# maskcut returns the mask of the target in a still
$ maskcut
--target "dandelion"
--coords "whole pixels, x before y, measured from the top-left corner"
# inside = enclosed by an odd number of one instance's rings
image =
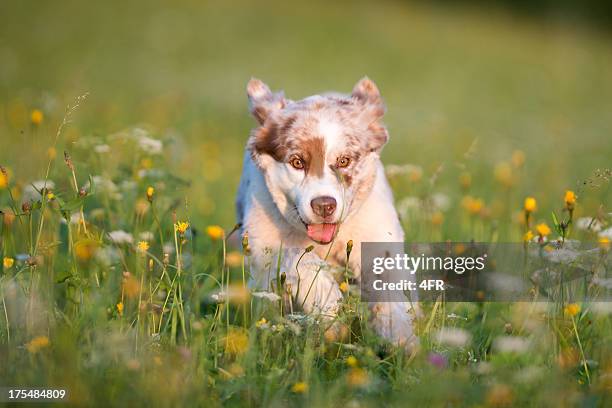
[[[267,319],[264,317],[263,317],[255,323],[255,326],[260,329],[265,329],[269,327]]]
[[[369,376],[366,370],[362,368],[356,367],[352,367],[349,371],[347,375],[347,381],[348,385],[355,388],[359,388],[367,386],[369,383]]]
[[[151,202],[153,201],[153,198],[155,191],[154,187],[150,186],[149,186],[146,191],[146,196],[148,201]]]
[[[482,199],[473,197],[468,195],[463,198],[461,203],[465,210],[472,215],[476,215],[476,214],[480,213],[484,206],[484,203]]]
[[[137,250],[141,253],[145,253],[149,250],[150,246],[148,242],[146,241],[139,241],[137,245]]]
[[[243,354],[247,351],[249,342],[248,334],[245,330],[236,328],[230,328],[225,338],[225,349],[226,353],[233,355],[239,355]]]
[[[55,194],[51,192],[47,193],[47,200],[50,201],[54,200],[55,198]]]
[[[37,126],[41,124],[44,118],[44,115],[42,111],[38,109],[33,109],[30,115],[30,119],[32,124]]]
[[[564,197],[564,200],[565,204],[568,209],[573,208],[576,202],[576,196],[574,192],[570,190],[566,190]]]
[[[541,223],[535,226],[536,231],[540,237],[540,239],[542,239],[547,236],[551,233],[551,230],[549,226],[545,223]]]
[[[599,247],[604,251],[608,251],[610,248],[610,239],[606,237],[599,237],[598,239]]]
[[[581,310],[581,308],[579,304],[575,303],[571,303],[571,304],[566,305],[564,309],[565,314],[566,314],[572,317],[576,316]]]
[[[533,197],[526,197],[524,201],[524,211],[527,213],[532,213],[536,211],[537,209],[537,202],[535,198]]]
[[[9,181],[8,172],[6,168],[2,166],[0,166],[0,189],[3,189],[8,187]]]
[[[533,239],[534,235],[532,231],[530,230],[528,230],[523,236],[523,241],[525,242],[529,242]]]
[[[349,289],[349,286],[347,282],[345,281],[344,281],[340,283],[339,287],[340,291],[344,293],[348,293]]]
[[[14,264],[14,259],[10,257],[4,257],[3,260],[3,265],[4,269],[10,269]]]
[[[91,259],[95,253],[95,252],[99,244],[95,241],[90,239],[85,239],[79,241],[75,243],[74,249],[76,258],[82,261],[87,261]]]
[[[308,384],[304,382],[297,382],[293,384],[290,391],[296,394],[303,394],[307,392],[308,390]]]
[[[206,232],[209,237],[213,240],[218,240],[223,238],[225,234],[223,229],[220,226],[216,225],[211,225],[206,228]]]
[[[189,227],[189,223],[188,222],[184,222],[180,221],[182,222],[178,222],[173,226],[175,227],[175,231],[179,233],[180,234],[184,234]]]
[[[40,350],[49,346],[50,342],[47,336],[38,336],[34,338],[28,343],[26,345],[27,351],[33,354],[34,354],[40,351]]]
[[[124,307],[124,306],[123,302],[120,302],[116,304],[116,307],[118,315],[121,316],[123,315]]]
[[[352,355],[351,355],[346,358],[346,364],[350,367],[356,367],[358,366],[358,362],[357,358]]]

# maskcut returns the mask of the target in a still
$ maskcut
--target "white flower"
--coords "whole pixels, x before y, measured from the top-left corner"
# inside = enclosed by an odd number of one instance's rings
[[[612,240],[612,227],[610,227],[600,232],[599,235],[600,238],[606,238],[610,240]]]
[[[450,200],[448,196],[446,194],[438,192],[439,193],[434,193],[431,197],[432,203],[434,208],[440,211],[447,211],[450,207]]]
[[[435,338],[438,343],[453,347],[465,347],[471,340],[471,334],[465,330],[458,328],[443,328],[436,333]]]
[[[272,302],[277,301],[281,299],[281,297],[275,293],[271,292],[268,292],[262,291],[260,292],[254,292],[253,291],[252,296],[258,298],[266,299]]]
[[[93,183],[95,189],[108,195],[112,199],[116,200],[120,200],[122,197],[118,190],[117,185],[111,180],[100,175],[92,176]],[[89,180],[85,185],[85,189],[91,189],[91,184],[90,186]]]
[[[147,153],[152,154],[157,154],[161,153],[163,148],[163,144],[161,140],[154,139],[148,136],[148,132],[143,129],[135,128],[133,133],[141,150]]]
[[[591,217],[581,217],[576,220],[575,223],[576,228],[580,230],[590,231],[597,232],[601,231],[603,226],[601,222],[595,218]]]
[[[110,240],[114,243],[119,244],[132,244],[133,242],[133,235],[122,230],[115,230],[117,231],[112,231],[108,233],[108,236]]]
[[[518,354],[527,352],[529,348],[530,344],[528,340],[522,337],[516,336],[500,336],[495,339],[493,344],[493,348],[497,351],[503,353],[516,353]]]
[[[95,152],[101,154],[110,152],[110,146],[106,144],[95,145],[94,150]]]

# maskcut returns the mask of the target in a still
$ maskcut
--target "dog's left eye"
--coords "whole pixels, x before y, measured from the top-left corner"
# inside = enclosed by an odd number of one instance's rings
[[[304,169],[304,164],[303,160],[298,157],[292,157],[289,162],[290,163],[292,167],[299,170]]]
[[[342,168],[348,167],[350,163],[350,158],[346,157],[340,157],[337,161],[337,167]]]

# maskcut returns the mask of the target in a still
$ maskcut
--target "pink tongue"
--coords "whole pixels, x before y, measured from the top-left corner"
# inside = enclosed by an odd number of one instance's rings
[[[307,235],[313,240],[322,243],[328,243],[332,241],[334,234],[336,230],[336,224],[325,223],[323,224],[311,224],[307,226]]]

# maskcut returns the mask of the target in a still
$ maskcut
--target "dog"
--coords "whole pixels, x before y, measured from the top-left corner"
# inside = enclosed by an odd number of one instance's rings
[[[250,133],[244,154],[243,171],[237,195],[237,217],[243,234],[247,234],[251,257],[251,286],[268,290],[278,284],[278,264],[285,277],[285,284],[296,304],[307,313],[332,318],[336,315],[343,295],[333,273],[333,266],[343,267],[347,260],[355,279],[359,282],[361,271],[360,242],[404,242],[404,234],[394,204],[393,196],[379,156],[390,136],[382,121],[385,108],[378,86],[365,76],[354,87],[350,95],[331,93],[311,96],[297,101],[286,99],[282,92],[273,93],[265,83],[254,78],[248,82],[247,91],[250,111],[258,124]],[[369,304],[371,323],[377,333],[395,343],[411,347],[417,342],[413,327],[415,311],[411,302],[379,302]],[[353,241],[353,251],[348,258],[346,248],[349,241]]]

